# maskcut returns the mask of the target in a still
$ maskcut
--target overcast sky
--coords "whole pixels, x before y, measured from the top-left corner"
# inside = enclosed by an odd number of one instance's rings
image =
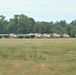
[[[11,18],[16,14],[24,14],[28,16],[28,17],[32,17],[33,18],[37,21],[50,21],[48,22],[52,21],[56,22],[54,21],[67,20],[65,21],[69,22],[76,19],[76,0],[0,0],[0,15],[3,15],[7,17],[8,19]]]

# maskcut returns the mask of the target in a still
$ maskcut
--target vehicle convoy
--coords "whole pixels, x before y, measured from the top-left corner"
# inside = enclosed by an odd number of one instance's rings
[[[71,37],[67,34],[56,34],[58,33],[48,34],[44,33],[44,34],[39,33],[35,33],[23,34],[17,34],[11,33],[9,34],[0,34],[0,38],[69,38]]]

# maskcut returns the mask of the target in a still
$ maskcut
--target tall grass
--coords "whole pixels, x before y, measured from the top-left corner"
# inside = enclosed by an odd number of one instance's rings
[[[69,38],[63,39],[0,39],[0,75],[22,75],[20,74],[25,75],[47,75],[45,74],[50,75],[74,75],[76,74],[75,69],[76,71],[76,64],[75,66],[76,60],[76,39]]]

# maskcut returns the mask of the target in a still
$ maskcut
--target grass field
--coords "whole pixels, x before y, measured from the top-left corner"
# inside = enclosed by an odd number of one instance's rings
[[[0,75],[76,75],[76,39],[74,38],[65,38],[61,39],[0,39]]]

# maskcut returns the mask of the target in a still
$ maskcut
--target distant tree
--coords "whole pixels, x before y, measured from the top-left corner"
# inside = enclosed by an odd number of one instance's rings
[[[64,27],[65,27],[67,23],[66,22],[65,20],[61,20],[60,23],[61,26]]]
[[[19,15],[14,15],[14,18],[10,19],[9,24],[8,22],[7,28],[10,34],[11,33],[17,33],[18,25]]]
[[[23,14],[22,13],[19,17],[18,28],[18,33],[29,33],[30,31],[30,27],[32,26],[29,25],[29,21],[28,16],[26,16]]]
[[[35,33],[35,20],[32,18],[28,18],[30,29],[30,33]]]
[[[76,27],[76,20],[72,20],[74,21],[70,22],[70,25],[75,25]]]
[[[71,37],[76,37],[76,20],[72,20],[74,21],[70,22],[69,27],[70,25],[69,33]]]
[[[47,28],[46,22],[36,22],[36,27],[35,25],[36,32],[41,33],[42,33],[42,34],[46,32],[46,26]]]
[[[36,23],[34,19],[23,14],[17,15],[18,14],[14,15],[14,17],[9,19],[9,21],[6,20],[5,17],[6,16],[0,15],[0,34],[13,33],[17,34],[21,33],[21,34],[36,33],[42,33],[42,34],[46,33],[50,34],[55,33],[62,34],[66,33],[70,35],[72,37],[76,37],[76,20],[74,20],[71,22],[70,23],[70,24],[65,21],[67,20],[62,20],[54,22],[53,21],[49,22],[41,21],[36,21]]]
[[[66,33],[66,32],[65,28],[60,25],[55,25],[54,28],[55,26],[55,30],[60,31],[56,33],[62,34]]]
[[[6,26],[7,28],[7,23],[8,23],[6,19],[5,21],[5,16],[1,15],[0,16],[0,34],[4,34],[7,33],[7,29]]]
[[[54,24],[47,22],[45,23],[46,29],[45,33],[47,33],[51,34],[52,25]]]
[[[71,26],[70,35],[72,37],[76,37],[76,26]]]

